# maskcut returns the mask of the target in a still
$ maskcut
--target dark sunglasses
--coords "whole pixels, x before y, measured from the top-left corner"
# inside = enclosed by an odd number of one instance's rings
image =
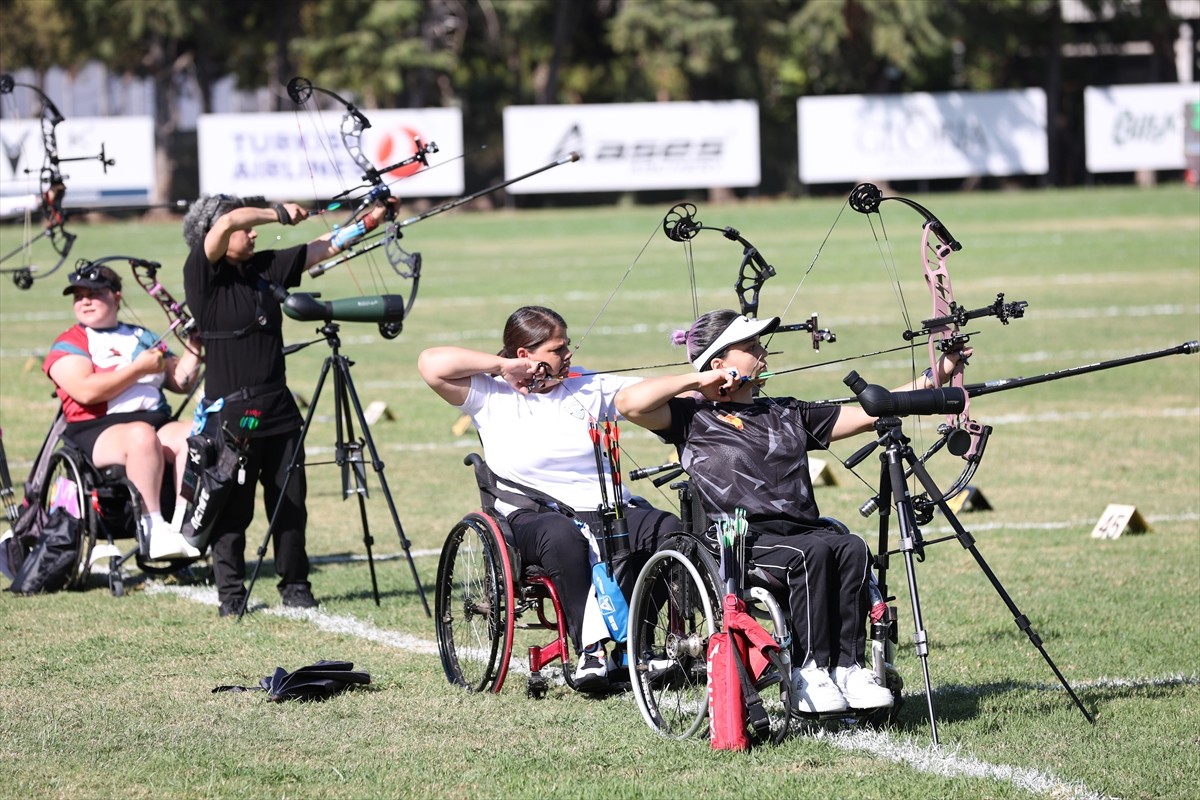
[[[69,283],[74,284],[84,281],[95,282],[102,281],[107,284],[110,281],[102,274],[100,267],[92,267],[78,270],[69,274],[68,277]]]

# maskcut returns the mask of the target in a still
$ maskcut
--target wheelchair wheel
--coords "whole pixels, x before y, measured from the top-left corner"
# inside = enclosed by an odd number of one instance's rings
[[[632,593],[628,639],[631,687],[643,718],[650,727],[663,735],[678,739],[687,738],[701,731],[707,719],[707,649],[709,639],[719,627],[715,563],[705,549],[688,536],[670,539],[662,549],[652,555],[639,574]]]
[[[55,508],[61,508],[82,523],[78,555],[70,570],[66,588],[77,589],[84,587],[88,577],[90,556],[95,539],[95,533],[88,504],[88,496],[79,465],[69,451],[59,449],[51,455],[45,480],[43,484],[40,499],[42,509],[48,513]]]
[[[446,677],[451,683],[475,692],[487,690],[500,691],[511,655],[514,599],[509,561],[503,545],[503,536],[495,521],[483,514],[471,513],[458,522],[448,536],[441,554],[437,576],[435,623],[439,652]]]

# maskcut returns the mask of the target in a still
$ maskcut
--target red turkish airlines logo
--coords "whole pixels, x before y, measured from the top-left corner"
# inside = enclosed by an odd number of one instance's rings
[[[374,162],[378,164],[390,164],[403,161],[417,152],[416,139],[424,139],[420,133],[408,127],[398,126],[379,135],[376,147]],[[395,178],[402,178],[410,176],[421,170],[423,166],[419,160],[413,163],[391,170],[387,174]]]

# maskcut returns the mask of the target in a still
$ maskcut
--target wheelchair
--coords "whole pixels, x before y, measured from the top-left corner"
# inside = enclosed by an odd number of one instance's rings
[[[38,495],[40,506],[47,514],[55,508],[61,508],[82,522],[78,555],[71,567],[66,588],[76,590],[85,588],[92,573],[100,567],[106,576],[108,587],[114,596],[124,596],[126,576],[123,567],[132,559],[144,573],[165,575],[177,572],[199,559],[149,560],[148,531],[141,530],[141,495],[126,476],[124,467],[120,465],[96,467],[82,451],[64,440],[49,456],[46,474]],[[164,516],[169,517],[173,510],[175,497],[169,464],[161,497]],[[123,552],[117,541],[133,539],[132,545]]]
[[[687,480],[671,483],[670,488],[678,492],[684,532],[663,542],[640,571],[629,602],[628,654],[631,689],[645,723],[659,734],[681,740],[705,732],[708,713],[708,641],[722,626],[724,586],[720,574],[715,534]],[[873,624],[869,642],[873,669],[893,694],[895,702],[891,708],[816,714],[797,711],[792,707],[791,640],[786,608],[778,599],[787,597],[787,588],[750,565],[745,580],[744,598],[748,612],[774,637],[780,649],[755,684],[771,725],[763,735],[778,743],[787,735],[794,721],[801,724],[837,720],[878,725],[896,719],[903,683],[891,664],[896,640],[895,608],[889,607],[885,620]],[[663,472],[654,482],[657,487],[684,475],[678,464],[631,473],[630,480]],[[823,519],[830,527],[848,535],[850,531],[837,520]]]
[[[463,463],[473,467],[480,488],[481,510],[467,514],[452,528],[442,549],[438,565],[434,619],[440,659],[448,681],[471,692],[501,692],[511,665],[516,633],[520,630],[550,630],[554,636],[548,644],[528,646],[529,671],[526,692],[529,697],[543,698],[549,690],[549,678],[542,670],[556,661],[562,661],[562,673],[569,687],[574,688],[565,618],[558,593],[548,574],[538,566],[523,565],[513,543],[513,535],[504,517],[495,510],[493,497],[488,493],[489,473],[479,454],[468,454]]]

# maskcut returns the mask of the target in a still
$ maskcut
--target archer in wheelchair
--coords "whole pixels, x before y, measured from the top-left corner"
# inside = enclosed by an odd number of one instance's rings
[[[179,531],[186,503],[171,503],[178,494],[187,457],[189,424],[171,419],[163,388],[184,394],[192,389],[200,371],[199,342],[178,357],[150,332],[118,320],[122,284],[120,276],[108,266],[85,262],[71,275],[62,295],[71,296],[77,324],[57,337],[43,363],[43,369],[55,385],[65,423],[60,436],[65,446],[51,457],[41,496],[44,508],[65,507],[77,518],[89,521],[74,583],[82,581],[91,562],[107,557],[124,561],[112,540],[138,531],[137,557],[140,564],[157,563],[163,567],[200,557],[200,551],[188,544]],[[132,501],[131,524],[112,524],[113,515],[103,513],[106,498],[123,490],[126,500],[116,501],[116,506]],[[178,512],[173,522],[164,517],[163,494]],[[174,470],[174,485],[163,483],[169,467]],[[107,540],[93,549],[99,535]]]
[[[500,355],[456,347],[435,347],[421,353],[417,366],[424,380],[438,395],[473,419],[489,461],[477,474],[483,509],[458,523],[447,542],[439,575],[437,620],[440,639],[451,639],[456,656],[444,657],[449,679],[470,688],[499,690],[509,660],[503,655],[498,679],[492,672],[497,648],[506,646],[494,627],[513,623],[516,599],[525,587],[524,566],[537,568],[545,577],[541,590],[554,595],[557,618],[579,659],[567,682],[581,690],[606,691],[611,668],[621,660],[620,648],[606,645],[624,640],[624,618],[619,612],[636,576],[634,560],[612,559],[605,545],[631,553],[651,553],[665,536],[681,529],[677,516],[631,500],[628,490],[616,478],[612,505],[607,494],[608,477],[621,474],[613,458],[619,451],[610,433],[601,434],[601,421],[615,419],[612,401],[618,391],[641,380],[573,369],[566,321],[550,308],[530,306],[518,309],[506,321]],[[470,558],[481,558],[491,572],[467,575]],[[481,658],[485,667],[472,677],[466,674],[470,657]],[[619,518],[617,539],[606,542],[613,523],[611,507]],[[494,571],[492,563],[509,563],[504,574]]]
[[[687,331],[677,331],[672,341],[685,345],[695,373],[649,379],[621,390],[616,399],[617,410],[629,420],[658,434],[679,449],[681,466],[688,473],[698,519],[719,520],[744,515],[747,574],[752,585],[786,599],[785,625],[790,633],[791,701],[796,713],[818,715],[889,708],[895,702],[877,663],[874,671],[865,668],[866,622],[872,604],[870,596],[872,559],[865,541],[837,523],[820,516],[809,475],[807,451],[871,429],[874,419],[858,408],[813,405],[795,399],[755,396],[768,354],[758,338],[776,329],[780,319],[751,319],[730,310],[717,310],[700,316]],[[944,354],[938,366],[946,376],[971,352]],[[925,388],[931,373],[897,390]],[[700,556],[712,566],[712,556],[701,548]],[[639,606],[640,591],[635,587],[633,606]],[[631,608],[634,618],[644,611]]]

